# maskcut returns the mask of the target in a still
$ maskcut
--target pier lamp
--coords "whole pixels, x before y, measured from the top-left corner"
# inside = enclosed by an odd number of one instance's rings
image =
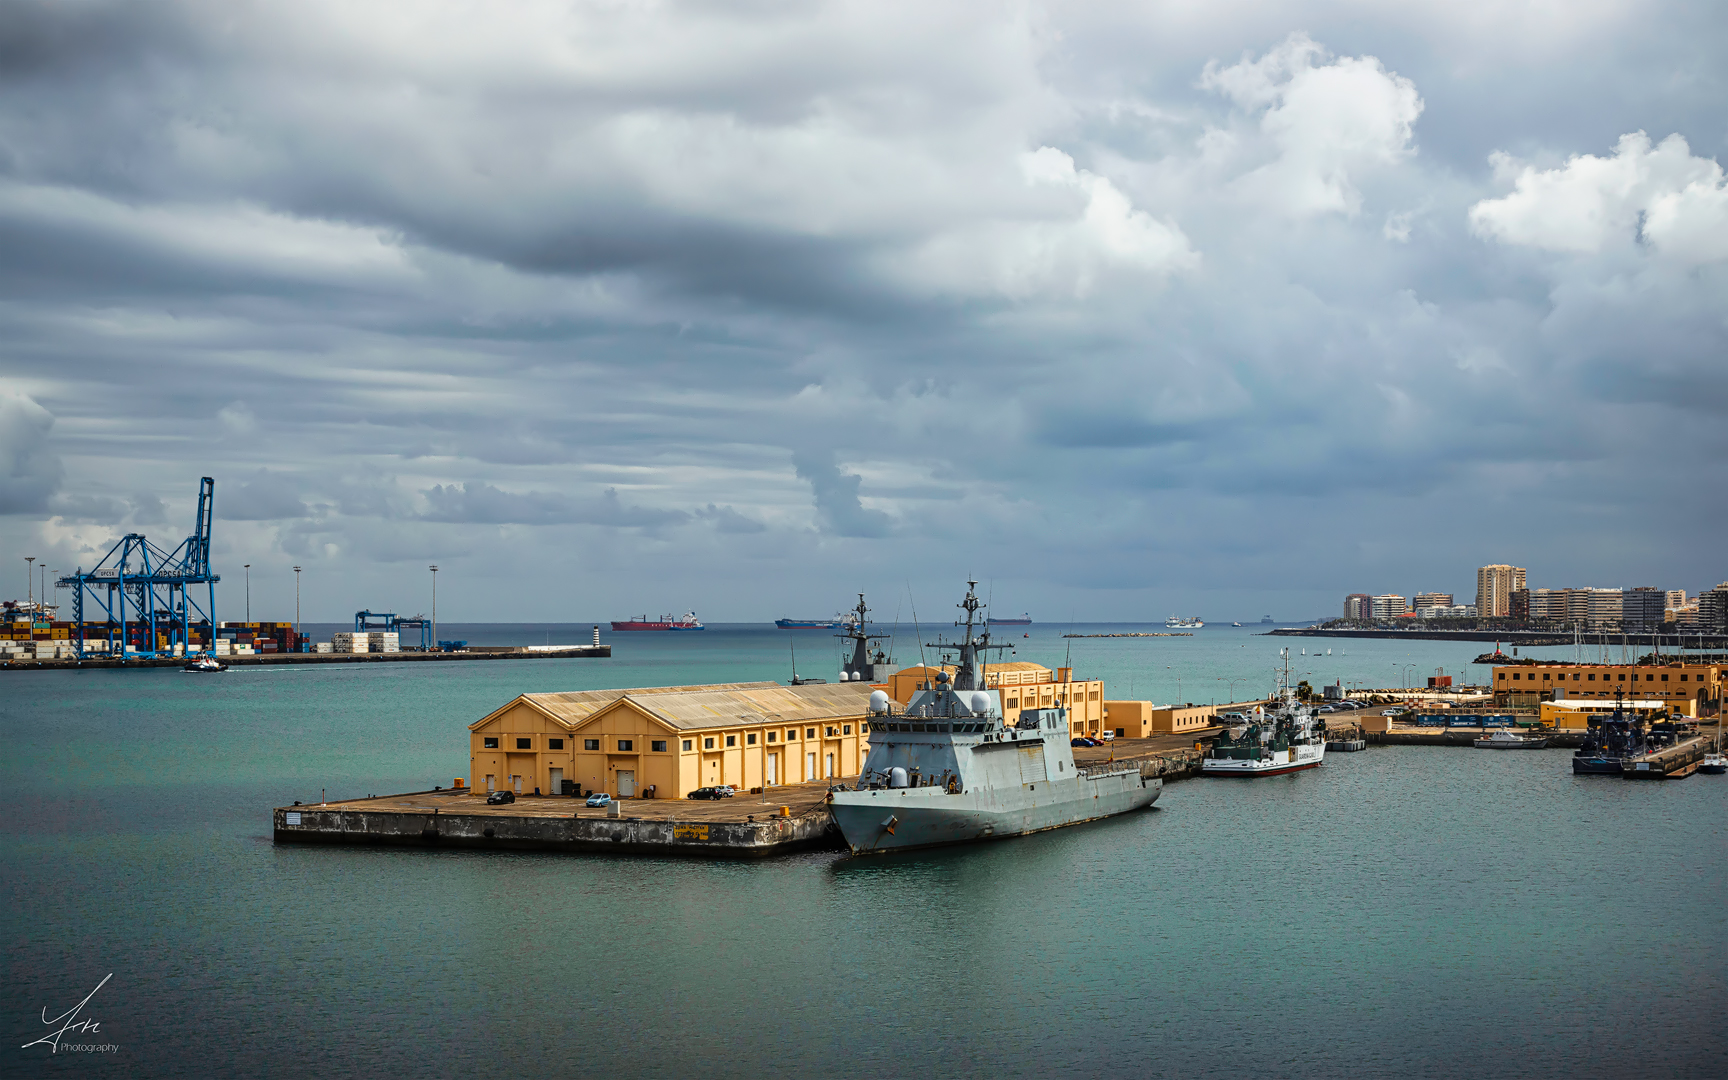
[[[245,571],[245,620],[250,623],[249,590],[249,576],[250,564],[243,564]]]
[[[439,567],[435,564],[429,566],[432,578],[432,648],[435,652],[439,650],[438,642],[436,609],[436,577]]]
[[[296,594],[296,608],[295,633],[297,638],[301,635],[300,601],[300,576],[302,569],[300,566],[294,566],[293,570],[296,576],[295,580]]]
[[[37,557],[25,557],[27,564],[27,591],[29,595],[28,603],[33,604],[34,581],[35,581],[33,564]]]

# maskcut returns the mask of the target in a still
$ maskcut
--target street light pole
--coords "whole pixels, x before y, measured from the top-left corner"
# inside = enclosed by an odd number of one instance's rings
[[[296,639],[300,636],[301,632],[300,609],[300,575],[302,568],[294,565],[293,570],[296,576],[295,582],[296,586],[296,612],[295,629]]]
[[[439,651],[436,610],[436,575],[439,568],[436,564],[428,566],[432,576],[432,646],[434,652]]]
[[[244,564],[245,572],[245,603],[246,621],[250,623],[249,590],[249,574],[250,564]]]
[[[35,578],[33,564],[37,557],[25,557],[27,564],[27,588],[28,598],[27,602],[32,609],[34,602],[33,597]]]

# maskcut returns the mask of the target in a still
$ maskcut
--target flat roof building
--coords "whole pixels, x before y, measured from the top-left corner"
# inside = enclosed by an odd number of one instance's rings
[[[1493,670],[1494,702],[1496,706],[1535,710],[1544,701],[1610,698],[1618,691],[1624,691],[1628,697],[1663,701],[1668,707],[1696,717],[1717,715],[1721,709],[1724,667],[1720,664],[1682,663],[1659,665],[1549,663],[1545,664],[1496,666]]]

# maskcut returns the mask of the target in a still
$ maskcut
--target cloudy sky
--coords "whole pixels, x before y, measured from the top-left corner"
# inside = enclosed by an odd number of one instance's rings
[[[223,3],[8,3],[0,20],[0,546],[0,594],[23,593],[23,555],[88,567],[127,530],[171,546],[188,531],[199,476],[216,477],[215,551],[228,618],[250,561],[255,618],[292,608],[292,564],[303,565],[306,618],[426,608],[428,563],[439,563],[442,620],[577,620],[691,608],[715,621],[827,614],[864,589],[887,618],[910,593],[929,620],[972,575],[991,583],[996,606],[1047,620],[1327,615],[1348,591],[1472,591],[1479,563],[1527,565],[1532,585],[1703,587],[1728,577],[1728,84],[1728,16],[1718,4],[1598,0],[997,4],[923,2]]]

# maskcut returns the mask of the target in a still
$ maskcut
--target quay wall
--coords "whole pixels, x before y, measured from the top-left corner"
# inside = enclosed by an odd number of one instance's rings
[[[459,661],[582,658],[606,658],[611,656],[611,645],[585,645],[556,650],[539,649],[511,651],[494,648],[481,651],[373,653],[290,653],[216,657],[228,667],[271,665],[416,662],[427,663]],[[180,667],[204,654],[190,656],[154,658],[133,657],[125,660],[106,656],[77,659],[11,660],[0,662],[0,670],[53,669]]]
[[[844,847],[827,808],[797,816],[753,822],[686,822],[632,818],[597,818],[385,812],[343,807],[277,808],[274,813],[274,839],[278,843],[549,851],[584,853],[676,855],[708,857],[757,858],[813,848]],[[299,825],[289,824],[291,813],[299,817]]]

